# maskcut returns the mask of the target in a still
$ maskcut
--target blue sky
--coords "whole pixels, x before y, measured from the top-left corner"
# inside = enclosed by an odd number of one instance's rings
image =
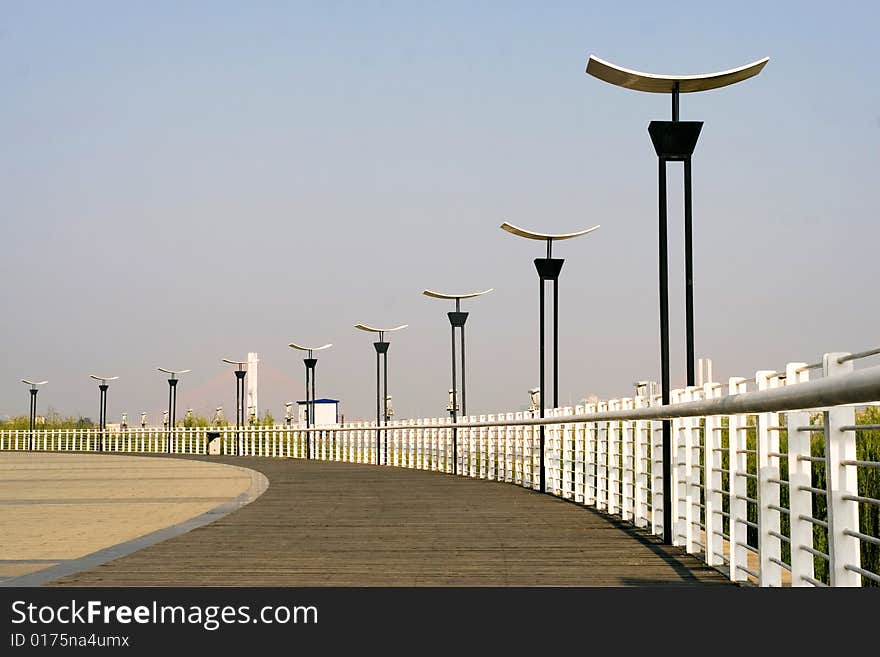
[[[193,368],[179,401],[205,413],[219,402],[233,408],[234,381],[218,359],[257,350],[263,359],[261,406],[279,416],[286,400],[301,396],[302,365],[287,342],[334,342],[319,364],[319,394],[341,398],[347,418],[370,416],[373,397],[373,349],[352,324],[411,324],[392,342],[390,390],[402,417],[442,414],[449,384],[446,305],[419,296],[422,288],[498,290],[468,305],[469,406],[480,413],[518,409],[537,380],[536,278],[531,261],[541,249],[498,230],[501,221],[557,232],[603,224],[597,233],[557,249],[567,260],[561,280],[561,399],[627,396],[635,379],[658,378],[656,259],[656,162],[646,129],[649,120],[669,118],[669,98],[617,89],[583,74],[589,53],[631,68],[676,74],[720,70],[771,56],[762,75],[732,88],[682,97],[682,118],[706,121],[694,159],[695,280],[697,352],[714,359],[718,376],[748,375],[834,350],[858,350],[878,344],[876,195],[880,114],[876,3],[122,3],[2,3],[0,7],[0,69],[5,91],[0,110],[3,255],[0,334],[6,375],[0,382],[0,414],[27,413],[23,376],[50,379],[40,401],[66,413],[96,414],[97,394],[87,376],[93,370],[121,376],[110,392],[110,419],[163,408],[166,389],[154,367]],[[684,378],[680,169],[669,175],[673,384]]]

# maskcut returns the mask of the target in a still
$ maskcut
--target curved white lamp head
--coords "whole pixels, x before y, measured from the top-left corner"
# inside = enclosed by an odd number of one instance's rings
[[[612,85],[644,92],[655,93],[674,93],[677,83],[679,93],[690,93],[710,90],[728,86],[758,75],[769,61],[769,56],[737,68],[718,72],[692,75],[665,75],[642,72],[624,68],[590,55],[585,72]]]
[[[561,233],[557,234],[547,233],[542,233],[521,228],[504,221],[500,227],[504,230],[514,235],[528,239],[543,241],[553,240],[554,241],[571,239],[588,234],[598,229],[601,225],[597,225],[587,229],[571,233]]]
[[[468,299],[478,297],[494,291],[494,288],[490,288],[480,292],[456,294],[448,293],[443,293],[430,290],[423,290],[423,295],[434,298],[448,300]]]
[[[246,365],[248,361],[238,361],[230,359],[222,358],[222,362],[229,364],[236,365]]]
[[[159,367],[158,371],[172,375],[172,376],[186,374],[192,371],[189,369],[177,371],[172,370]]]
[[[21,379],[21,382],[34,387],[41,385],[47,384],[48,382],[49,381],[34,382],[29,380],[23,379]]]
[[[294,349],[311,352],[314,351],[319,351],[333,347],[332,342],[319,347],[312,347],[300,345],[290,342],[288,346]]]
[[[111,381],[116,380],[120,377],[117,376],[111,377],[100,376],[96,375],[91,374],[93,375],[88,375],[95,380],[99,381],[102,383],[106,383],[107,381]]]
[[[398,331],[408,327],[408,324],[406,324],[391,328],[381,328],[373,327],[363,324],[356,324],[354,328],[364,331],[376,333],[381,333]]]

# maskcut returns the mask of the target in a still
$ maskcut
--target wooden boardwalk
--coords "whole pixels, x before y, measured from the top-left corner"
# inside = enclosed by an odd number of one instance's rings
[[[84,586],[600,586],[729,584],[724,576],[678,548],[668,547],[647,534],[590,509],[512,485],[422,471],[344,463],[262,458],[213,457],[209,460],[244,466],[264,473],[271,485],[255,502],[215,522],[98,567],[56,580],[49,585]]]

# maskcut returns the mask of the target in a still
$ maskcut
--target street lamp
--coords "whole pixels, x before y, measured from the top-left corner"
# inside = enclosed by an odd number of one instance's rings
[[[465,364],[465,323],[468,316],[468,312],[460,312],[460,300],[474,298],[487,294],[495,289],[491,288],[481,292],[457,294],[443,293],[425,289],[423,295],[434,298],[455,301],[455,311],[447,313],[451,326],[451,342],[452,384],[450,404],[453,425],[456,423],[457,415],[456,341],[456,328],[460,329],[461,357],[461,402],[462,416],[466,417],[466,387]],[[457,473],[457,428],[453,426],[453,475]]]
[[[303,359],[305,367],[305,375],[306,405],[307,419],[306,428],[314,426],[315,396],[315,370],[317,359],[313,357],[313,352],[327,349],[333,346],[329,343],[319,347],[311,347],[299,345],[295,343],[289,343],[289,347],[298,350],[308,352],[308,357]],[[310,443],[310,432],[306,431],[306,450],[307,458],[311,458]]]
[[[99,427],[100,431],[98,451],[103,451],[104,436],[106,427],[107,397],[107,391],[109,387],[108,381],[116,380],[120,377],[106,377],[94,375],[88,375],[94,380],[99,381],[100,398],[99,405]]]
[[[534,263],[539,276],[539,321],[540,325],[539,336],[540,347],[539,351],[540,371],[539,383],[540,395],[540,417],[545,418],[545,355],[545,281],[553,281],[553,381],[554,385],[553,408],[558,407],[558,278],[565,259],[552,258],[552,242],[566,240],[588,234],[598,229],[599,225],[573,233],[556,234],[540,233],[520,228],[505,222],[501,224],[502,229],[514,235],[528,239],[543,241],[547,243],[547,258],[535,258]],[[545,436],[545,428],[543,423],[540,427],[540,490],[545,493],[545,470],[544,466]]]
[[[236,377],[236,432],[235,455],[239,455],[241,438],[240,431],[241,426],[245,421],[245,411],[244,407],[245,399],[245,379],[247,372],[246,368],[248,361],[236,361],[224,358],[221,362],[237,366],[234,372]]]
[[[357,323],[354,328],[364,331],[379,334],[379,341],[373,343],[376,353],[376,414],[377,420],[376,443],[376,463],[380,465],[380,455],[381,443],[379,427],[383,425],[379,415],[384,418],[384,423],[388,422],[387,353],[390,343],[384,340],[384,334],[404,329],[409,325],[405,324],[392,328],[377,328]],[[380,392],[380,373],[384,369],[384,396]],[[385,461],[387,464],[387,437],[386,435],[385,452]],[[382,361],[382,367],[380,370],[380,357]]]
[[[20,381],[30,386],[30,401],[29,424],[29,440],[28,451],[33,450],[35,424],[36,420],[37,402],[38,386],[48,383],[48,381],[34,382],[23,379]]]
[[[662,404],[667,405],[670,399],[667,237],[666,162],[682,161],[684,166],[684,206],[686,338],[687,386],[693,386],[695,382],[693,308],[692,207],[692,175],[691,160],[703,123],[698,121],[679,121],[679,93],[692,93],[725,87],[758,75],[769,61],[768,57],[734,69],[714,73],[693,75],[663,75],[640,72],[620,67],[590,55],[586,69],[587,73],[610,84],[643,92],[672,94],[672,121],[651,121],[648,128],[659,162],[658,188],[659,192],[659,276],[661,359],[661,384]],[[671,467],[671,420],[663,420],[664,543],[672,544]]]
[[[169,394],[168,417],[168,429],[166,437],[166,452],[171,453],[172,438],[176,420],[176,387],[178,380],[177,376],[192,372],[188,368],[187,370],[175,371],[166,369],[159,367],[158,371],[168,374]]]

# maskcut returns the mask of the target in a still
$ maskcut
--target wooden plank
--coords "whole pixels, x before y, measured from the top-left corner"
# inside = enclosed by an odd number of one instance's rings
[[[359,464],[281,459],[221,457],[195,457],[252,468],[268,476],[270,487],[257,501],[213,523],[99,567],[58,580],[50,585],[73,586],[592,586],[726,584],[726,577],[678,548],[662,545],[654,536],[590,509],[510,484],[475,480],[434,472]]]

